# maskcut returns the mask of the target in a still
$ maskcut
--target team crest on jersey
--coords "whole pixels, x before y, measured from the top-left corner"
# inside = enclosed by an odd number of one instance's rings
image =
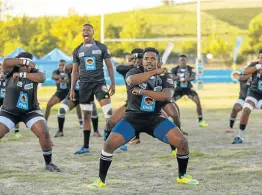
[[[26,84],[24,87],[25,90],[28,90],[33,88],[33,83],[29,83],[31,84]]]
[[[28,97],[27,93],[25,93],[21,91],[20,94],[19,98],[18,99],[16,107],[17,107],[24,110],[28,110]]]
[[[101,50],[94,50],[93,49],[92,54],[98,54],[98,55],[102,53]]]
[[[79,58],[84,56],[84,52],[80,52],[78,56]]]
[[[108,91],[108,89],[106,85],[103,85],[101,88],[102,91],[107,93]]]
[[[94,57],[84,57],[86,71],[95,70],[96,70],[96,58]]]
[[[22,82],[20,81],[18,81],[17,84],[18,87],[22,87]]]
[[[1,98],[5,98],[6,92],[5,88],[1,88],[0,95]]]
[[[140,109],[143,111],[149,112],[153,112],[155,109],[155,100],[149,97],[144,95],[142,98],[141,105],[140,104]]]

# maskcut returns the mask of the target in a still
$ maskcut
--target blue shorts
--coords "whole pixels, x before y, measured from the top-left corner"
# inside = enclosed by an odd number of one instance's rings
[[[134,136],[135,138],[135,132],[144,132],[150,135],[159,139],[160,141],[167,142],[166,134],[172,129],[178,126],[176,126],[176,125],[169,120],[159,116],[157,116],[143,117],[141,120],[141,117],[129,116],[125,116],[123,120],[122,120],[113,128],[112,132],[118,133],[119,134],[123,136],[125,140],[125,143],[128,143]]]

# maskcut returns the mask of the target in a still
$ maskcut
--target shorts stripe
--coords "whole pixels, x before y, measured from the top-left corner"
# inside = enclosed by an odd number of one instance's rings
[[[41,120],[46,121],[44,117],[42,116],[39,116],[35,117],[29,120],[26,124],[27,127],[31,129],[32,126],[37,122]]]
[[[162,141],[164,141],[164,138],[167,133],[172,129],[178,126],[175,125],[175,124],[170,121],[170,120],[167,119],[162,122],[155,128],[153,133],[155,137]]]
[[[4,116],[0,116],[0,123],[1,123],[7,126],[9,130],[12,130],[15,126],[14,122],[8,118]]]

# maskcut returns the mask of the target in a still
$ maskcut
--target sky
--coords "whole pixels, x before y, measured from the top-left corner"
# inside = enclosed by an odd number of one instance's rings
[[[161,5],[161,0],[3,0],[8,3],[14,8],[8,13],[13,16],[17,15],[20,16],[24,14],[35,17],[44,15],[55,16],[53,15],[63,16],[67,15],[69,9],[74,9],[78,14],[82,15],[86,14],[91,15],[98,15],[102,13],[110,13],[127,11],[136,9],[141,8],[148,8],[157,6]],[[177,2],[191,1],[193,0],[177,0]]]

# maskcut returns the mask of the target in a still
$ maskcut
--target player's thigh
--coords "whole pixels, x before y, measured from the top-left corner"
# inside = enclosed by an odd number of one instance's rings
[[[166,104],[163,108],[164,112],[165,111],[167,115],[171,117],[175,117],[179,116],[178,110],[177,109],[173,103],[170,103]]]
[[[112,131],[112,132],[109,137],[108,139],[112,136],[116,137],[116,136],[115,134],[117,134],[121,136],[117,136],[119,138],[113,138],[116,139],[120,139],[125,142],[122,142],[122,144],[124,143],[128,143],[134,136],[135,138],[135,130],[131,123],[129,123],[129,122],[125,120],[121,120],[120,122],[116,124]],[[114,141],[113,139],[112,141]]]
[[[47,106],[51,107],[60,102],[61,102],[61,101],[57,95],[53,95],[49,100],[47,104]]]
[[[114,111],[110,119],[111,122],[113,122],[111,123],[115,125],[116,124],[122,119],[123,119],[123,118],[125,114],[126,108],[127,107],[123,106]]]
[[[15,126],[19,121],[19,116],[14,115],[10,113],[0,110],[0,124],[1,124],[0,128],[1,134],[4,133],[6,133],[13,129]]]

